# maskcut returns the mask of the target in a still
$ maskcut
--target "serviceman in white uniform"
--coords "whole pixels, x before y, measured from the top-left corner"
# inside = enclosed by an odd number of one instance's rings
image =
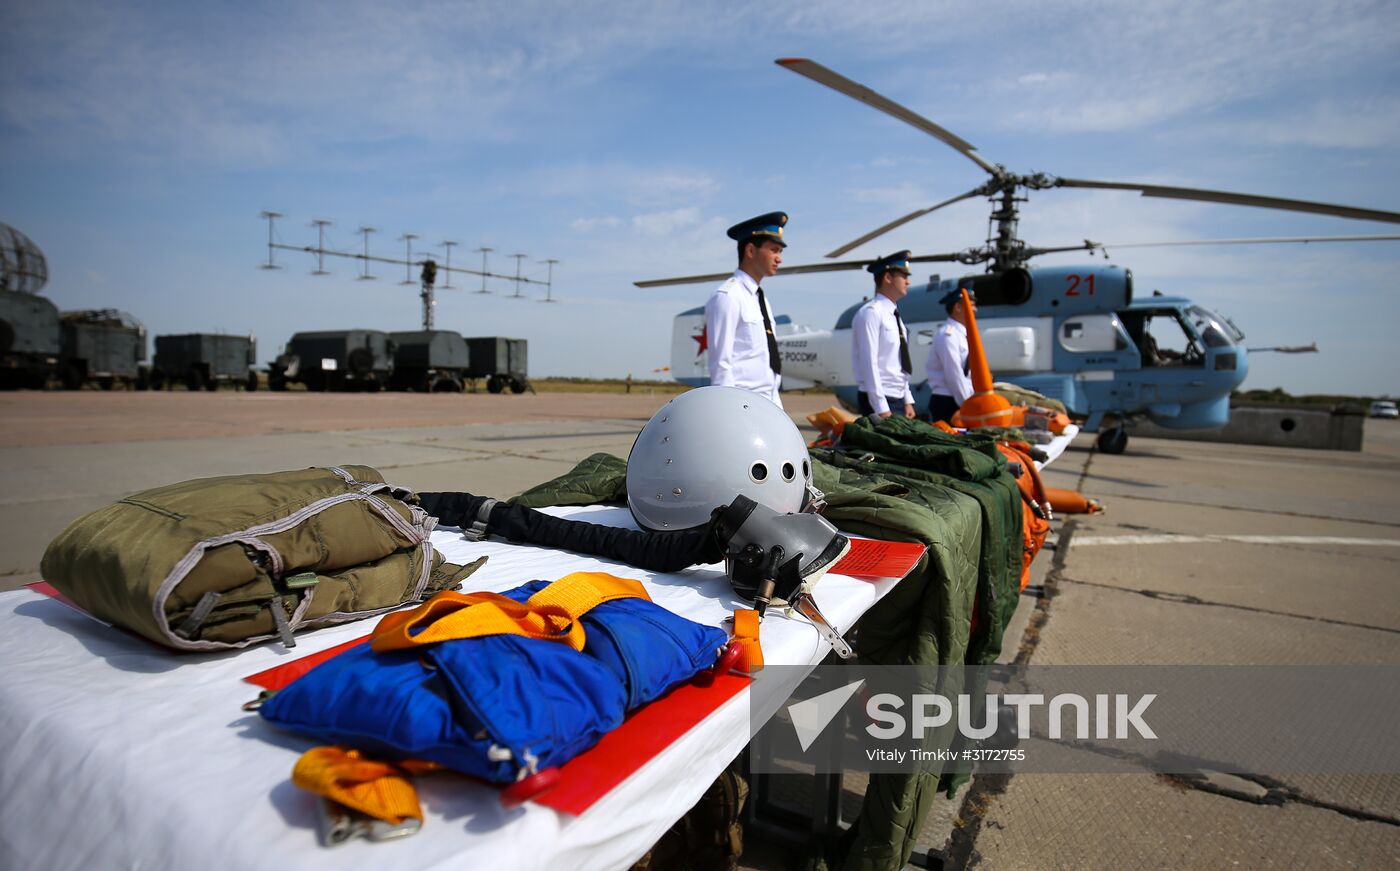
[[[940,299],[950,317],[935,332],[926,368],[931,395],[929,420],[948,422],[953,415],[973,393],[968,364],[967,310],[962,301],[961,290],[953,290]],[[975,297],[969,289],[968,294],[973,314],[977,309]]]
[[[712,385],[737,387],[755,392],[782,406],[779,394],[781,359],[773,329],[773,315],[760,284],[761,280],[777,273],[785,244],[782,235],[788,216],[780,211],[753,218],[729,228],[726,234],[737,242],[739,266],[733,275],[718,287],[704,307],[710,381]]]
[[[915,418],[915,409],[909,383],[912,366],[906,330],[896,304],[908,294],[910,270],[908,265],[909,251],[905,250],[874,261],[866,269],[874,275],[876,294],[858,310],[852,321],[853,350],[852,355],[860,414],[887,417],[897,412],[908,418]]]

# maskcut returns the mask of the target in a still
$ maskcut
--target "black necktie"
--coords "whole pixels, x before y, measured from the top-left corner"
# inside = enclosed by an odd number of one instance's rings
[[[912,363],[908,344],[906,331],[902,321],[902,318],[897,308],[894,313],[900,342],[899,348],[900,362],[902,370],[906,375],[912,374]]]
[[[757,289],[757,296],[760,307],[767,340],[769,362],[771,371],[776,375],[781,373],[781,359],[763,290],[760,285]]]

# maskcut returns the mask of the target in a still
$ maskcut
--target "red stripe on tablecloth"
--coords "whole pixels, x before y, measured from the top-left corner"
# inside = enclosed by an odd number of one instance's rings
[[[617,728],[603,737],[600,742],[561,767],[559,785],[534,799],[538,803],[569,814],[579,815],[750,683],[749,677],[725,674],[706,686],[693,683],[680,686],[665,696],[634,712]],[[243,680],[269,690],[279,690],[323,662],[348,649],[367,642],[370,636],[364,636],[249,676]]]
[[[662,698],[631,713],[621,725],[603,737],[598,744],[561,766],[559,784],[533,800],[537,803],[571,815],[581,814],[750,684],[750,678],[729,673],[704,686],[694,682],[678,687]],[[829,571],[866,580],[905,576],[924,554],[925,546],[915,543],[852,539],[852,549]],[[269,690],[281,689],[322,662],[369,639],[365,636],[250,676],[243,679]]]
[[[844,575],[864,580],[873,580],[887,578],[902,578],[912,570],[926,549],[924,545],[914,542],[899,542],[857,538],[851,538],[851,550],[828,571],[834,574]]]
[[[533,799],[537,803],[574,816],[582,813],[751,683],[751,678],[730,674],[721,676],[708,686],[689,684],[678,687],[665,696],[633,712],[620,726],[604,736],[598,744],[561,766],[561,779],[556,787]]]
[[[320,652],[308,655],[243,678],[243,680],[272,691],[276,691],[282,689],[321,663],[344,651],[369,641],[370,636],[365,635],[332,647]]]

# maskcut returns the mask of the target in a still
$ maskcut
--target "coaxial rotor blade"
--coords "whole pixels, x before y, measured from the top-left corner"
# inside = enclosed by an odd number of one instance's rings
[[[1056,186],[1082,188],[1139,191],[1143,196],[1222,203],[1329,215],[1361,220],[1370,220],[1400,224],[1400,213],[1317,202],[1193,188],[1060,178],[1056,182]]]
[[[930,207],[914,211],[836,249],[824,256],[831,258],[838,257],[908,222],[949,205],[986,192],[982,186]]]
[[[864,269],[875,260],[865,260],[810,264],[782,267],[777,270],[777,275],[792,275]],[[720,282],[734,274],[729,272],[673,278],[640,281],[634,282],[635,287],[643,288],[687,284]],[[908,258],[912,262],[957,262],[962,255],[955,253],[923,255]]]
[[[835,263],[824,263],[786,267],[780,267],[777,271],[776,275],[804,274],[822,272],[862,269],[874,260],[846,261]],[[633,283],[640,288],[687,284],[720,282],[732,276],[734,272],[728,272],[684,277],[639,281]]]
[[[1089,247],[1106,249],[1222,245],[1293,243],[1305,244],[1314,243],[1367,241],[1400,241],[1400,234],[1372,234],[1366,235],[1316,236],[1270,237],[1193,240],[1182,240],[1127,243],[1087,243]],[[1036,249],[1036,253],[1045,253],[1051,249]],[[1087,246],[1075,246],[1075,248],[1083,248]]]
[[[778,58],[775,63],[846,95],[913,126],[933,136],[963,154],[993,176],[1001,178],[1003,170],[976,154],[974,146],[947,130],[918,114],[872,90],[843,76],[812,60],[803,58]]]
[[[914,263],[935,262],[949,262],[972,263],[983,262],[989,258],[989,254],[985,249],[973,248],[961,252],[926,255],[915,255],[908,258],[908,262]]]
[[[634,286],[640,288],[647,288],[689,284],[721,282],[734,274],[731,272],[659,279],[635,281]]]

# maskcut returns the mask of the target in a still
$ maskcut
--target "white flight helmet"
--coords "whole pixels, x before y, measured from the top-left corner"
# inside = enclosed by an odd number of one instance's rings
[[[777,405],[758,394],[732,387],[706,386],[678,395],[661,408],[640,431],[628,458],[626,484],[630,511],[640,527],[654,531],[676,531],[707,524],[715,508],[726,506],[741,494],[782,514],[800,512],[811,502],[811,464],[806,445],[797,427]]]

